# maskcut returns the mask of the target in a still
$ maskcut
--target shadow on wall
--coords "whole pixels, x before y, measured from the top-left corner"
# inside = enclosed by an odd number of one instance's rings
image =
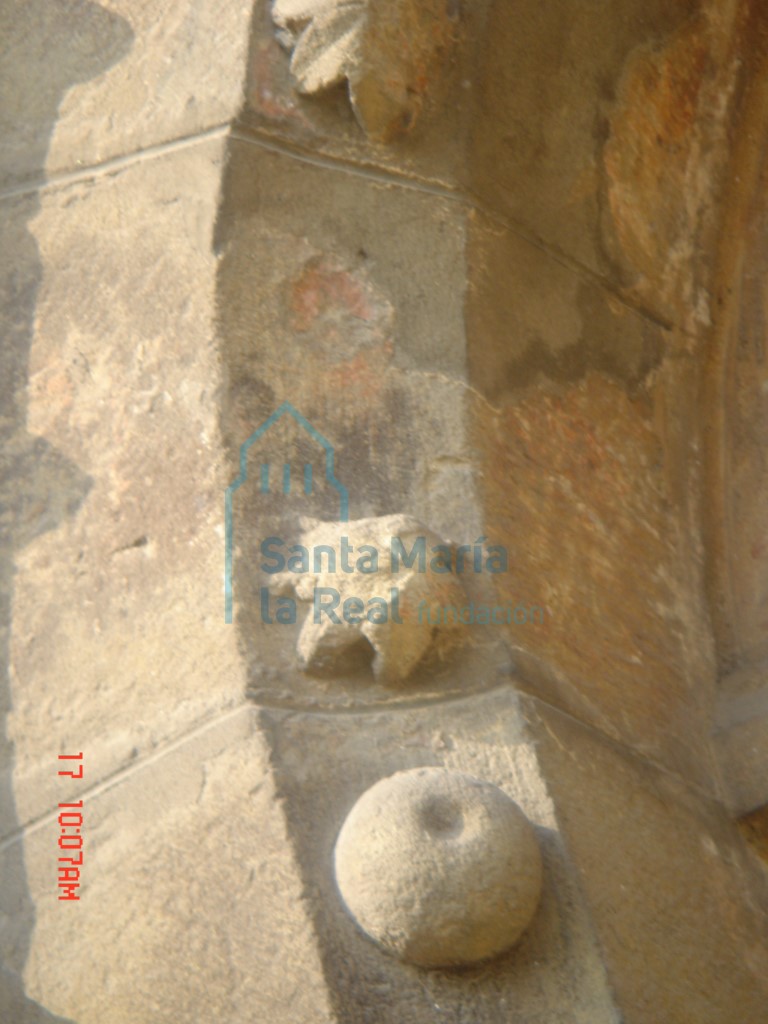
[[[32,436],[26,431],[28,360],[33,334],[37,296],[42,274],[37,245],[28,225],[39,210],[39,185],[44,182],[47,153],[62,99],[70,87],[98,76],[129,53],[134,36],[126,20],[86,0],[13,0],[0,10],[0,131],[4,146],[0,159],[0,461],[0,823],[7,845],[2,854],[3,884],[0,894],[0,1021],[16,1024],[43,1024],[61,1020],[25,995],[22,977],[34,924],[34,908],[28,891],[22,839],[10,840],[19,829],[12,786],[14,753],[3,723],[11,707],[9,663],[15,553],[36,536],[55,528],[75,512],[90,489],[91,479],[44,438]]]

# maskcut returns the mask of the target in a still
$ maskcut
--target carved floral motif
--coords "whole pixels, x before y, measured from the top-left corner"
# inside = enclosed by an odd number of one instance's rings
[[[426,93],[440,75],[441,65],[455,37],[458,12],[456,0],[273,0],[272,13],[280,42],[292,52],[290,68],[299,92],[310,96],[347,80],[350,99],[356,118],[370,138],[384,142],[411,129],[419,114]]]

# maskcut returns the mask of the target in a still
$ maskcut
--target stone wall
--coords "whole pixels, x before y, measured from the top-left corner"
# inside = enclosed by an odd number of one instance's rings
[[[760,851],[768,747],[764,665],[763,352],[765,17],[758,4],[699,0],[609,4],[469,2],[175,3],[160,11],[136,0],[33,2],[1,12],[4,145],[0,165],[2,320],[2,675],[0,1021],[114,1024],[188,1021],[489,1022],[727,1024],[761,1020],[768,995],[768,886]],[[427,970],[386,955],[353,925],[333,881],[333,843],[352,805],[379,778],[417,766],[439,766],[492,782],[517,802],[533,825],[545,866],[542,903],[520,943],[499,958],[466,968]],[[509,554],[506,572],[466,577],[467,601],[539,612],[479,626],[396,684],[373,672],[364,643],[320,672],[303,670],[295,650],[302,623],[266,623],[260,543],[268,535],[299,539],[302,518],[340,519],[326,443],[355,521],[406,514],[452,545],[501,545]],[[80,899],[58,898],[59,803],[84,800]],[[258,465],[315,474],[311,496],[259,476]],[[59,776],[61,754],[81,753],[84,777]],[[228,622],[221,578],[231,554],[232,622]],[[261,428],[287,403],[300,414]]]

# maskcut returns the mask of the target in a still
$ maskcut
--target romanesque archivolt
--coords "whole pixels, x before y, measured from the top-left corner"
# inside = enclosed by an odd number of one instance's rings
[[[426,95],[437,83],[447,54],[457,36],[458,0],[273,0],[272,13],[281,43],[292,52],[290,67],[299,92],[310,96],[347,81],[352,110],[369,138],[384,142],[410,130],[419,115]]]

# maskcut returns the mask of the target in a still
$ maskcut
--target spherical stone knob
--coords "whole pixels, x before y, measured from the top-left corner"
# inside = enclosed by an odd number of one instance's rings
[[[335,879],[347,909],[363,931],[387,951],[408,962],[424,967],[458,966],[485,960],[509,948],[518,940],[534,916],[542,887],[542,861],[534,830],[520,808],[499,787],[466,774],[435,767],[426,767],[397,773],[376,783],[359,798],[342,827],[335,846]]]

